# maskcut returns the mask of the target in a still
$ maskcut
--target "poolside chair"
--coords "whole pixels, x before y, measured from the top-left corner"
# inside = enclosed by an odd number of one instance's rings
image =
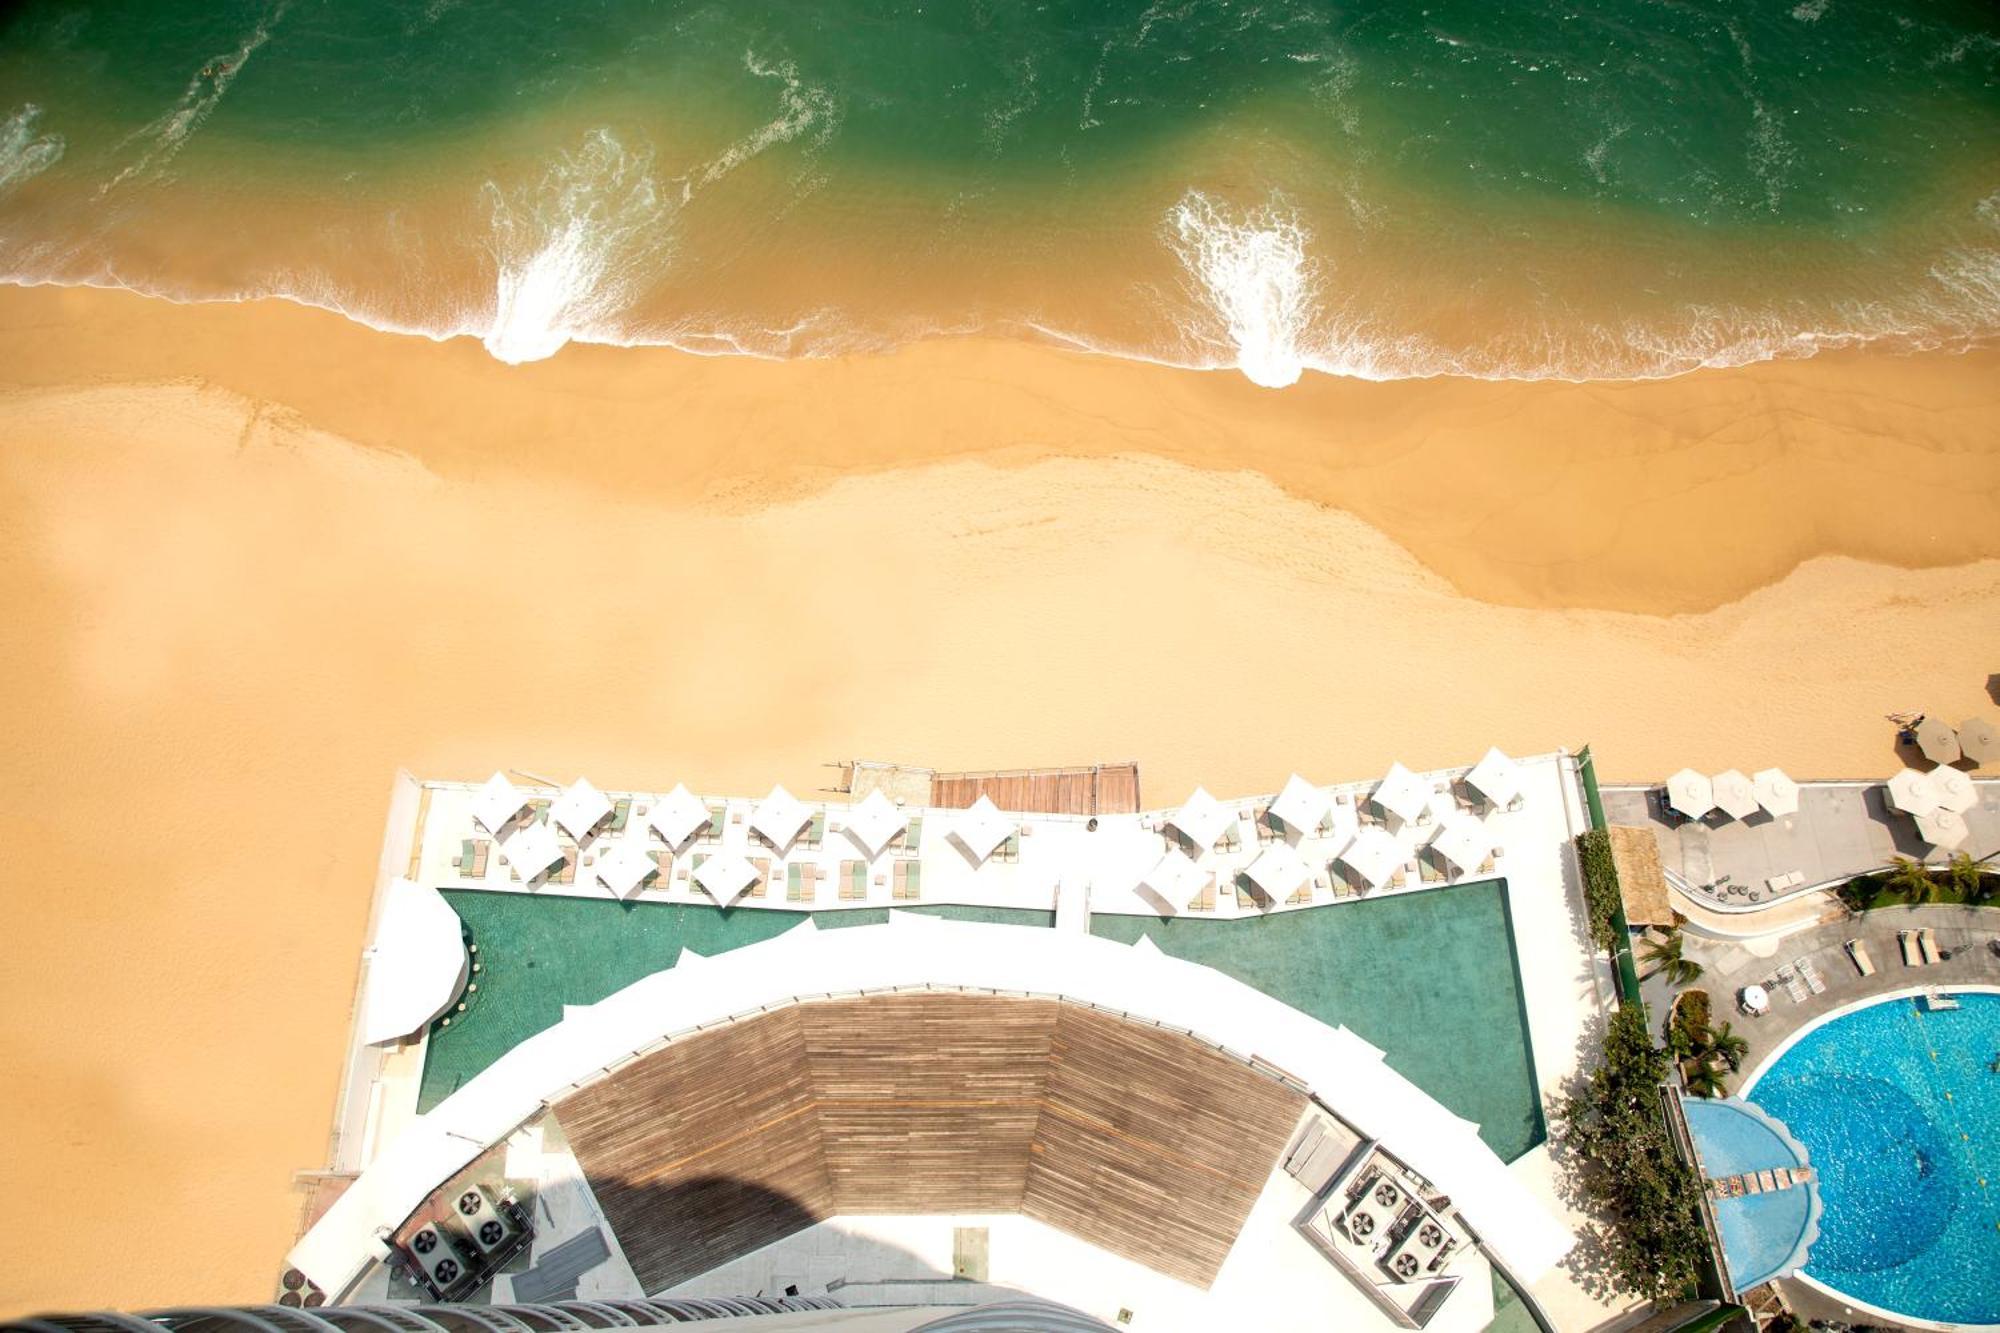
[[[765,898],[769,884],[772,863],[768,858],[747,858],[748,863],[756,872],[756,879],[740,896],[742,900],[761,899]]]
[[[573,843],[565,842],[561,844],[562,862],[556,873],[546,878],[545,882],[568,885],[575,882],[579,859],[578,847]]]
[[[1936,946],[1934,934],[1931,928],[1926,927],[1917,930],[1917,945],[1925,965],[1935,965],[1939,960],[1939,954]]]
[[[786,899],[788,903],[813,903],[816,898],[819,867],[811,864],[795,863],[788,866]]]
[[[1009,863],[1018,862],[1020,850],[1020,836],[1017,832],[1012,834],[994,851],[989,860]]]
[[[652,848],[647,850],[656,867],[655,873],[641,884],[641,891],[655,886],[663,890],[668,887],[674,860],[673,854],[669,851],[661,848]]]
[[[1306,880],[1285,899],[1288,906],[1299,906],[1310,904],[1314,899],[1315,886],[1311,880]]]
[[[1238,874],[1233,878],[1236,901],[1239,909],[1256,909],[1260,910],[1269,906],[1269,902],[1246,874]]]
[[[469,874],[474,855],[474,839],[464,839],[461,843],[461,853],[449,863],[463,875]]]
[[[826,811],[822,809],[814,814],[800,840],[801,845],[807,848],[818,848],[823,845],[827,821]]]
[[[628,824],[633,804],[631,798],[622,798],[614,803],[610,822],[604,826],[604,832],[611,834],[623,832]]]
[[[892,863],[892,901],[915,901],[920,898],[921,884],[921,863],[914,859],[899,859]]]
[[[486,840],[475,840],[472,865],[470,872],[471,877],[482,878],[487,874],[489,857],[493,844]]]
[[[1187,904],[1185,910],[1191,912],[1214,912],[1216,903],[1216,884],[1214,876],[1210,875],[1202,888]]]
[[[857,860],[845,860],[840,863],[838,898],[844,902],[865,901],[867,894],[867,868],[865,863]]]
[[[708,806],[709,822],[697,835],[697,841],[710,842],[720,841],[725,827],[727,808],[726,804],[713,804]]]
[[[1824,993],[1826,989],[1826,984],[1811,957],[1803,957],[1798,960],[1798,968],[1811,994],[1816,995]]]
[[[1847,940],[1844,946],[1860,976],[1864,977],[1873,976],[1874,966],[1867,950],[1865,941],[1856,938]]]
[[[918,852],[920,846],[923,823],[923,816],[917,815],[910,818],[906,827],[896,838],[891,840],[891,846],[910,853]]]
[[[1280,822],[1271,815],[1269,805],[1260,805],[1255,808],[1252,823],[1259,844],[1268,844],[1278,839],[1281,835]]]
[[[1916,950],[1915,931],[1901,930],[1896,933],[1905,967],[1915,967],[1923,965],[1923,961],[1918,955]]]
[[[1224,853],[1233,853],[1241,850],[1240,820],[1232,818],[1214,845],[1214,850]]]

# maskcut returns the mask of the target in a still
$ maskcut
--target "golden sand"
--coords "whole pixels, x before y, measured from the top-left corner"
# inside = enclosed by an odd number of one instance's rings
[[[858,755],[964,767],[1137,758],[1151,802],[1173,801],[1198,780],[1219,791],[1274,789],[1294,767],[1322,781],[1473,759],[1488,742],[1523,753],[1593,742],[1609,774],[1782,763],[1801,776],[1873,776],[1893,766],[1887,711],[1994,712],[1984,692],[2000,595],[1995,358],[1833,358],[1635,386],[1310,383],[1293,392],[1004,344],[939,344],[869,361],[774,364],[589,348],[511,370],[470,347],[388,337],[289,306],[181,308],[107,292],[0,291],[0,595],[5,601],[10,948],[0,988],[5,1140],[14,1146],[0,1310],[265,1299],[297,1216],[289,1173],[321,1164],[388,787],[394,769],[475,779],[503,764],[618,787],[812,791],[823,761]],[[141,1246],[127,1240],[135,1206],[156,1223]]]

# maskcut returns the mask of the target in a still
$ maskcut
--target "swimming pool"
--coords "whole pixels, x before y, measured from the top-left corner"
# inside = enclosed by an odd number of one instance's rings
[[[1817,1172],[1824,1214],[1803,1275],[1860,1302],[1912,1318],[1967,1325],[2000,1325],[2000,1071],[2000,994],[1966,993],[1955,1011],[1928,1011],[1913,996],[1884,1000],[1841,1014],[1807,1030],[1752,1078],[1742,1095],[1780,1119],[1806,1148]]]

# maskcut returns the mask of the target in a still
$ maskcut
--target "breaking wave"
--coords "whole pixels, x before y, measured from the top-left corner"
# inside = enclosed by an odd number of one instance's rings
[[[1196,336],[1234,346],[1234,364],[1257,385],[1278,389],[1297,382],[1306,366],[1300,343],[1310,317],[1318,280],[1306,252],[1309,236],[1302,224],[1276,202],[1235,218],[1200,191],[1190,191],[1169,211],[1169,240],[1218,328],[1195,330]]]
[[[29,102],[0,123],[0,192],[45,170],[60,159],[65,149],[65,140],[58,134],[37,132],[37,123],[41,115],[41,107]]]

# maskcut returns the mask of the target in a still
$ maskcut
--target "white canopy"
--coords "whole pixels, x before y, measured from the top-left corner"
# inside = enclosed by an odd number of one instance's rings
[[[954,817],[951,834],[976,866],[982,863],[1017,830],[1015,823],[1001,812],[988,797],[982,794],[974,804]]]
[[[1216,841],[1236,818],[1234,811],[1225,807],[1199,785],[1180,808],[1167,818],[1167,822],[1188,838],[1196,846],[1198,856],[1212,850]]]
[[[869,859],[879,855],[893,837],[906,826],[902,811],[877,788],[870,791],[863,801],[850,809],[845,828],[848,837]]]
[[[1495,840],[1483,821],[1465,816],[1449,816],[1442,823],[1438,833],[1429,844],[1433,851],[1463,872],[1477,871],[1494,849]]]
[[[1271,899],[1280,900],[1311,878],[1312,870],[1289,843],[1280,840],[1268,843],[1246,872],[1253,882]]]
[[[1923,773],[1905,767],[1891,777],[1886,784],[1887,799],[1894,810],[1913,815],[1927,814],[1939,808],[1936,790]]]
[[[1972,810],[1978,803],[1977,792],[1969,776],[1956,768],[1940,767],[1925,775],[1927,783],[1940,809],[1959,814]]]
[[[1155,867],[1143,877],[1142,883],[1173,903],[1185,906],[1206,886],[1208,875],[1178,848],[1170,848]]]
[[[1523,792],[1523,774],[1518,764],[1495,746],[1488,751],[1466,776],[1465,781],[1495,806],[1506,807]]]
[[[599,856],[595,869],[598,877],[616,896],[624,897],[637,890],[657,867],[657,863],[644,849],[627,841],[617,841]]]
[[[1362,828],[1337,859],[1354,869],[1370,886],[1378,887],[1387,882],[1404,858],[1402,848],[1392,836],[1379,827],[1369,826]]]
[[[1713,776],[1711,784],[1715,805],[1731,818],[1744,819],[1755,813],[1760,808],[1752,780],[1739,770],[1731,768]]]
[[[750,828],[770,842],[773,847],[782,850],[790,846],[811,817],[811,811],[781,784],[776,785],[752,813]]]
[[[1773,767],[1760,770],[1753,775],[1753,790],[1758,803],[1772,816],[1796,815],[1799,807],[1799,787],[1782,769]]]
[[[563,863],[564,856],[555,836],[546,824],[535,822],[518,829],[500,845],[501,854],[524,882],[531,882]]]
[[[1413,822],[1423,813],[1433,793],[1430,784],[1397,761],[1375,789],[1371,798],[1380,808],[1395,815],[1405,823]]]
[[[1271,803],[1269,813],[1283,823],[1287,829],[1306,836],[1314,834],[1330,809],[1330,800],[1325,792],[1294,773],[1289,778],[1283,789]]]
[[[480,789],[475,799],[474,816],[477,823],[491,835],[496,835],[529,804],[529,799],[523,794],[501,773],[496,771]]]
[[[1968,825],[1960,813],[1947,809],[1939,809],[1934,811],[1916,816],[1915,821],[1919,835],[1935,848],[1949,850],[1959,848],[1969,835]]]
[[[744,857],[732,851],[725,851],[703,861],[693,872],[694,879],[720,905],[729,906],[757,880],[758,872]]]
[[[579,777],[577,781],[563,791],[552,807],[551,817],[563,830],[579,842],[613,814],[613,806],[607,797],[585,778]]]
[[[1671,776],[1666,783],[1668,803],[1681,814],[1692,819],[1701,819],[1716,807],[1713,785],[1709,777],[1686,767]]]
[[[710,819],[710,811],[683,785],[677,784],[673,790],[653,808],[648,818],[648,825],[659,834],[671,849],[679,849],[689,837]]]
[[[387,889],[373,945],[368,949],[363,1019],[363,1039],[368,1045],[392,1041],[419,1031],[454,1003],[468,978],[468,959],[459,918],[438,891],[405,879],[395,879]]]

